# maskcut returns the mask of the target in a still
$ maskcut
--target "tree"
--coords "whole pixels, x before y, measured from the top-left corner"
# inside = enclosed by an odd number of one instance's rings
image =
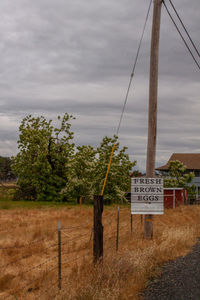
[[[43,116],[35,118],[30,115],[23,119],[19,128],[20,134],[18,144],[19,152],[15,158],[14,156],[12,167],[15,174],[18,178],[17,182],[19,189],[20,196],[24,198],[24,199],[50,201],[58,199],[61,200],[62,195],[58,193],[66,186],[70,170],[70,162],[74,152],[74,144],[70,142],[73,138],[73,132],[69,131],[71,126],[70,121],[74,118],[66,113],[65,114],[62,119],[58,115],[58,120],[61,125],[57,128],[52,125],[52,120],[47,121]]]
[[[194,189],[195,187],[194,185],[190,185],[194,177],[194,173],[191,172],[187,174],[184,172],[186,172],[186,168],[183,163],[177,160],[175,161],[170,161],[169,166],[169,178],[165,178],[164,181],[165,188],[166,187],[181,187],[188,190],[190,194],[191,193],[194,193]]]
[[[15,179],[15,177],[11,169],[11,165],[12,161],[9,157],[4,157],[0,156],[0,179],[1,181],[5,181]]]
[[[116,151],[113,156],[112,162],[104,194],[104,198],[106,203],[116,202],[126,200],[125,195],[130,188],[130,171],[136,163],[129,160],[129,156],[125,153],[127,148],[125,147],[119,150],[119,144],[117,141],[117,137],[110,138],[106,136],[103,139],[99,147],[96,149],[90,146],[78,146],[70,166],[72,166],[68,184],[62,191],[69,198],[76,198],[78,203],[81,196],[85,202],[91,202],[95,193],[100,195],[106,173],[112,148],[114,142]]]
[[[131,177],[142,177],[143,175],[139,170],[135,170],[131,173]]]
[[[111,165],[106,185],[104,195],[105,202],[117,202],[125,200],[126,201],[125,195],[130,188],[130,172],[135,165],[136,165],[136,161],[131,162],[127,153],[126,155],[127,146],[120,149],[118,140],[117,136],[110,138],[106,136],[103,139],[99,147],[97,148],[96,165],[94,172],[94,181],[93,186],[95,194],[100,194],[103,184],[107,169],[113,144],[115,144],[115,152],[113,156]]]
[[[83,146],[78,146],[76,150],[76,152],[71,162],[71,171],[69,179],[68,184],[62,191],[62,193],[66,195],[69,198],[73,199],[77,199],[77,203],[80,203],[80,197],[82,197],[85,202],[89,201],[94,198],[93,197],[93,190],[94,172],[96,165],[95,159],[96,151],[93,147],[89,146]]]

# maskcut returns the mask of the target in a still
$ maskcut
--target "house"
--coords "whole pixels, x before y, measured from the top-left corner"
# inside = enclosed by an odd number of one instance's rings
[[[196,192],[199,197],[200,195],[200,153],[173,153],[167,163],[167,164],[164,165],[157,168],[156,169],[156,170],[161,172],[163,175],[168,173],[169,162],[171,161],[175,161],[177,160],[181,162],[185,165],[186,169],[186,173],[193,172],[195,176],[191,184],[194,184],[196,187]]]

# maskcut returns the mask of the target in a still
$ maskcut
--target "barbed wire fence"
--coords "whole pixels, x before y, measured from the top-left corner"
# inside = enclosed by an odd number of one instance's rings
[[[5,246],[0,244],[0,252],[5,253],[8,251],[17,251],[18,256],[7,263],[0,262],[0,300],[9,299],[25,300],[28,295],[34,294],[34,299],[41,299],[50,293],[54,298],[60,294],[65,287],[65,283],[74,265],[80,266],[85,259],[89,263],[93,263],[93,250],[94,228],[92,222],[87,221],[86,223],[63,227],[61,223],[57,229],[53,231],[53,240],[49,241],[48,237],[44,236],[43,238],[27,242],[23,245],[17,244]],[[132,235],[133,229],[133,225],[132,218],[119,219],[119,207],[116,212],[109,220],[103,220],[104,232],[104,248],[105,256],[108,251],[115,251],[119,250],[120,233]],[[7,291],[1,289],[1,278],[6,278],[10,283]],[[42,245],[39,255],[35,250]],[[28,248],[32,250],[28,254],[24,254]],[[1,232],[6,232],[8,235],[8,231],[2,229]],[[31,267],[24,268],[25,265],[31,265]],[[120,247],[123,248],[122,243]]]

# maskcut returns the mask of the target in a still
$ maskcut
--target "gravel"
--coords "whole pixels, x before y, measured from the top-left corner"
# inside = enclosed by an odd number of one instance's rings
[[[200,240],[193,248],[191,252],[185,256],[181,257],[174,261],[169,262],[163,267],[162,271],[161,276],[153,281],[147,288],[144,292],[142,296],[142,300],[196,300],[200,300]]]

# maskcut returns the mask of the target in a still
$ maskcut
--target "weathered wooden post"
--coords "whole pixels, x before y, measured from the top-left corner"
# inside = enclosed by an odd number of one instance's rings
[[[175,189],[173,189],[173,208],[175,208]]]
[[[61,225],[59,220],[58,223],[58,287],[61,291]]]
[[[99,261],[103,258],[103,229],[102,222],[103,204],[103,196],[97,195],[95,195],[94,198],[94,225],[93,246],[93,259],[94,263],[97,263]]]
[[[132,213],[130,216],[130,220],[131,232],[132,234],[133,226],[133,222],[132,215],[133,217]]]
[[[117,225],[116,240],[116,251],[118,251],[119,237],[119,208],[118,206],[117,213]]]
[[[149,104],[148,127],[148,137],[147,152],[146,173],[146,177],[150,178],[155,176],[155,167],[156,149],[157,127],[157,102],[158,80],[158,66],[159,48],[160,28],[161,12],[162,0],[154,0],[154,6],[153,17],[152,30],[151,47],[150,70],[149,93]],[[145,215],[144,222],[144,237],[147,239],[151,239],[153,236],[153,215]]]

